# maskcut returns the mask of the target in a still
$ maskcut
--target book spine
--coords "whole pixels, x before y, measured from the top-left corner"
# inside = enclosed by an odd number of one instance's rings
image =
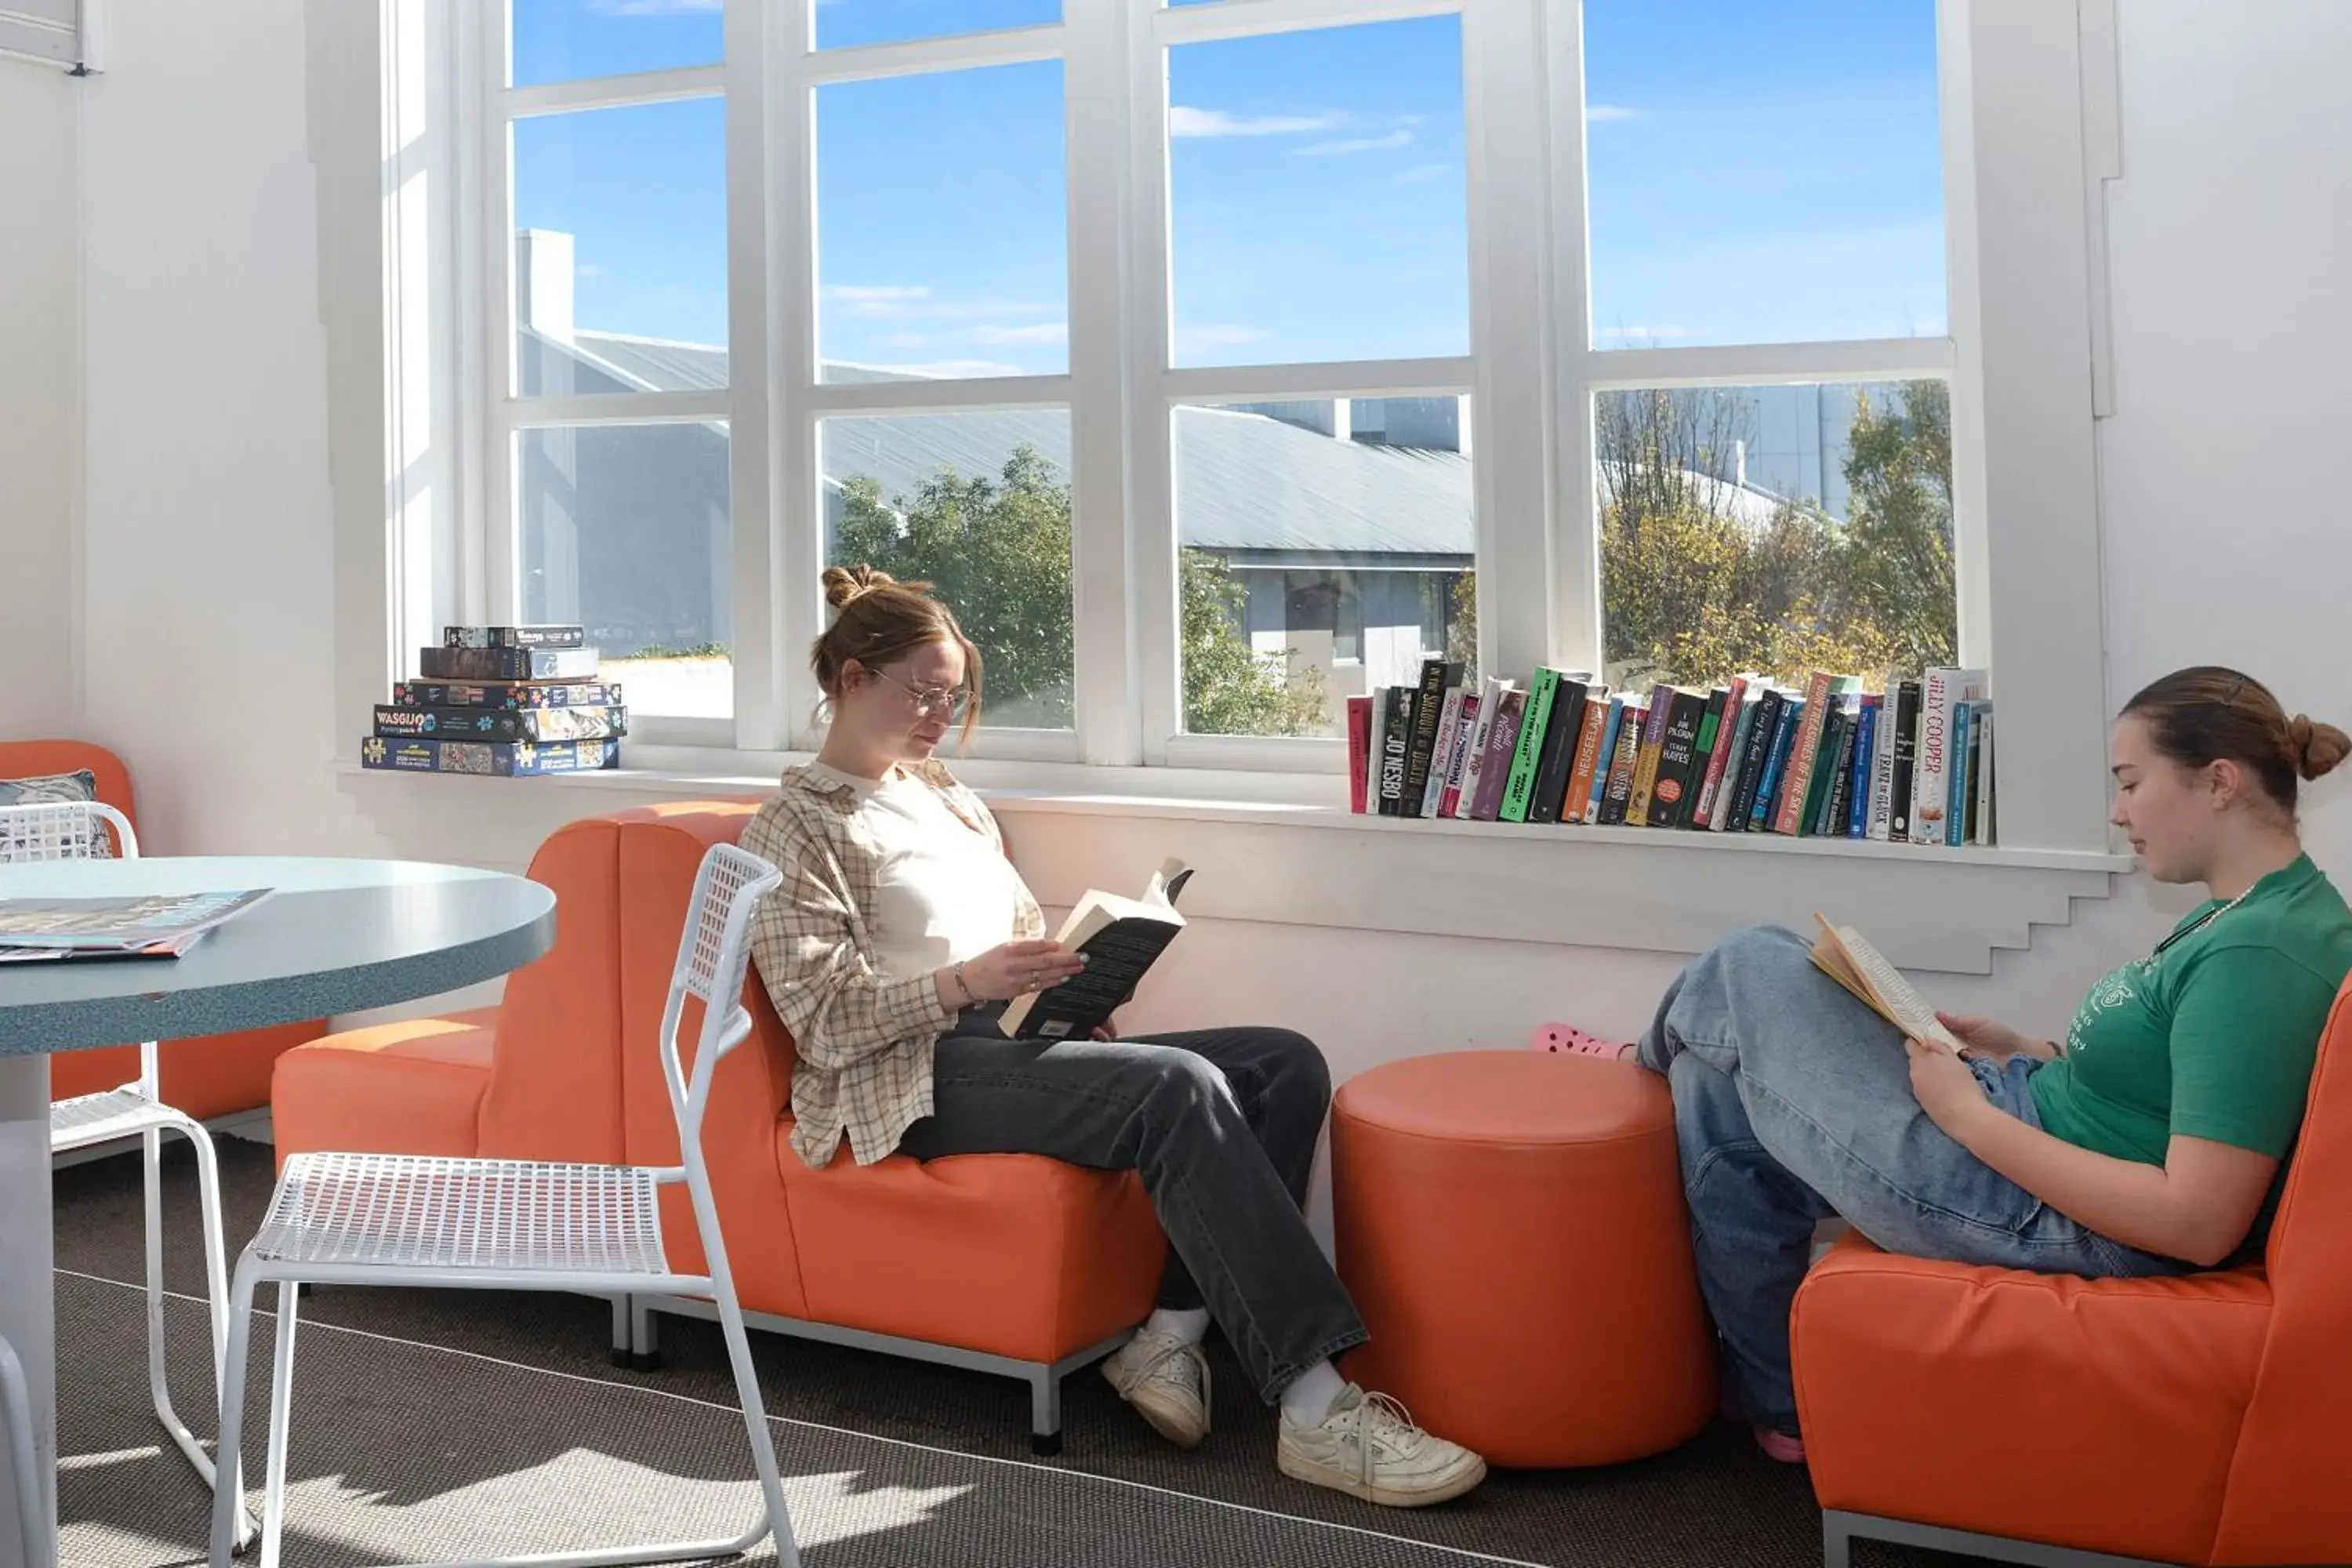
[[[1729,688],[1714,688],[1706,697],[1694,745],[1690,766],[1673,825],[1683,829],[1704,829],[1706,818],[1701,815],[1702,793],[1713,767],[1713,760],[1727,742],[1733,715],[1728,707],[1730,693]]]
[[[1859,719],[1849,792],[1848,811],[1843,831],[1847,838],[1859,840],[1866,837],[1870,789],[1875,774],[1874,763],[1877,721],[1883,706],[1877,696],[1864,697]]]
[[[1380,797],[1382,816],[1401,816],[1407,752],[1409,751],[1413,689],[1400,686],[1390,688],[1389,708],[1381,750]]]
[[[1428,763],[1419,816],[1434,818],[1444,795],[1446,771],[1451,763],[1460,714],[1466,692],[1457,680],[1444,688],[1432,752]]]
[[[1627,710],[1627,700],[1621,693],[1611,696],[1607,710],[1602,720],[1601,742],[1595,753],[1594,762],[1580,821],[1590,826],[1601,823],[1605,793]]]
[[[1746,679],[1736,677],[1727,689],[1708,753],[1708,763],[1691,814],[1694,827],[1712,831],[1718,819],[1717,810],[1726,776],[1729,772],[1738,737],[1738,722],[1745,714]]]
[[[1913,781],[1910,840],[1916,844],[1944,844],[1952,797],[1950,775],[1954,765],[1956,705],[1974,695],[1967,688],[1979,672],[1941,667],[1927,671],[1924,679]]]
[[[1520,735],[1514,752],[1497,813],[1497,820],[1522,822],[1527,819],[1535,777],[1559,684],[1559,672],[1549,668],[1538,668],[1533,678],[1526,703]]]
[[[1494,727],[1489,731],[1479,790],[1471,812],[1475,820],[1496,821],[1523,726],[1528,693],[1514,685],[1503,691]]]
[[[1768,686],[1760,696],[1745,739],[1739,775],[1726,831],[1743,832],[1750,830],[1754,803],[1760,790],[1768,763],[1771,738],[1785,703],[1782,693]]]
[[[1883,682],[1879,716],[1874,726],[1869,787],[1863,837],[1881,841],[1887,839],[1891,824],[1895,750],[1892,739],[1898,714],[1899,672],[1888,670]]]
[[[1633,778],[1643,747],[1643,735],[1647,726],[1647,712],[1641,705],[1629,702],[1622,716],[1614,749],[1603,791],[1600,818],[1601,826],[1622,826],[1628,821]]]
[[[1581,717],[1570,776],[1564,787],[1560,809],[1560,821],[1570,824],[1582,823],[1608,719],[1608,698],[1604,689],[1595,686],[1588,695]]]
[[[1421,817],[1447,679],[1447,668],[1442,658],[1424,660],[1413,696],[1399,816]]]
[[[1891,738],[1894,747],[1890,767],[1888,841],[1909,842],[1911,828],[1911,805],[1915,783],[1922,681],[1907,679],[1901,681],[1895,698],[1895,718]]]
[[[1822,734],[1830,716],[1830,695],[1834,679],[1828,671],[1811,671],[1805,689],[1803,720],[1793,738],[1785,765],[1787,786],[1776,806],[1770,829],[1777,834],[1796,835],[1805,825],[1804,807],[1808,804]]]
[[[1688,805],[1687,794],[1696,761],[1697,739],[1709,699],[1696,690],[1676,690],[1659,749],[1657,770],[1652,784],[1650,811],[1646,825],[1654,827],[1678,827]]]
[[[1653,689],[1638,742],[1624,822],[1631,826],[1647,826],[1652,795],[1666,727],[1670,720],[1675,689],[1663,682]]]
[[[1793,699],[1784,703],[1775,723],[1750,821],[1750,831],[1770,831],[1786,784],[1787,761],[1798,726],[1801,721],[1805,707],[1802,699]]]
[[[1805,796],[1799,816],[1799,836],[1818,836],[1826,815],[1830,784],[1834,774],[1837,752],[1844,725],[1844,715],[1833,705],[1822,722],[1813,774],[1806,784]]]
[[[1370,714],[1373,700],[1368,696],[1349,696],[1346,702],[1348,728],[1350,803],[1351,813],[1361,816],[1367,813],[1368,764],[1370,751]]]
[[[1439,817],[1453,818],[1458,816],[1477,723],[1481,698],[1465,689],[1455,724],[1455,733],[1447,763],[1446,774],[1436,814]]]
[[[1486,754],[1491,742],[1493,729],[1499,721],[1503,695],[1511,685],[1504,679],[1488,677],[1480,698],[1471,749],[1465,763],[1462,787],[1455,811],[1457,818],[1473,819],[1477,798],[1485,782]]]
[[[1374,815],[1389,815],[1389,809],[1383,796],[1381,777],[1387,731],[1393,698],[1391,687],[1374,687],[1370,694],[1372,705],[1368,740],[1368,812]]]
[[[1710,804],[1707,831],[1718,833],[1734,830],[1741,825],[1736,821],[1738,793],[1746,767],[1747,754],[1757,712],[1761,706],[1762,689],[1752,687],[1745,695],[1733,723],[1730,744],[1714,801]]]
[[[1860,740],[1861,710],[1856,706],[1841,711],[1834,761],[1817,831],[1824,837],[1845,837],[1851,812],[1853,762]]]
[[[1558,682],[1545,739],[1534,777],[1527,816],[1528,822],[1550,824],[1562,820],[1563,799],[1580,738],[1589,689],[1584,679],[1562,675]]]
[[[1979,729],[1982,738],[1977,784],[1977,809],[1972,825],[1974,844],[1989,846],[1996,842],[1993,830],[1995,790],[1995,716],[1990,704],[1987,703],[1979,715]]]
[[[1966,842],[1968,806],[1970,796],[1969,760],[1975,704],[1965,700],[1954,703],[1947,773],[1948,795],[1943,843],[1949,847],[1958,847]]]

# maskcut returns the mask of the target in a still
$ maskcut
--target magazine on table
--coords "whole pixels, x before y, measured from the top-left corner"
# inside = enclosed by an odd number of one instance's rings
[[[1107,1026],[1116,1009],[1130,997],[1139,981],[1185,923],[1173,902],[1192,872],[1179,860],[1170,859],[1154,873],[1139,900],[1089,889],[1072,910],[1055,940],[1087,957],[1087,968],[1056,986],[1013,999],[999,1018],[999,1027],[1010,1038],[1086,1039],[1097,1028]]]
[[[0,963],[102,958],[180,956],[218,927],[268,898],[272,889],[248,889],[173,895],[126,895],[82,897],[0,897]]]
[[[1965,1047],[1938,1019],[1935,1008],[1907,982],[1889,961],[1852,926],[1835,926],[1818,912],[1814,915],[1822,932],[1810,950],[1812,962],[1868,1006],[1912,1038],[1960,1055]]]

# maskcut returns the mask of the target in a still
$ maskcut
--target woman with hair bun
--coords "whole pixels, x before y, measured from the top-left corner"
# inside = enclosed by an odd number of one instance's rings
[[[1276,1460],[1284,1474],[1387,1506],[1423,1506],[1463,1495],[1486,1476],[1480,1456],[1416,1427],[1400,1405],[1344,1381],[1332,1361],[1370,1336],[1300,1213],[1331,1089],[1328,1066],[1313,1042],[1283,1028],[1221,1028],[1115,1041],[1008,1039],[995,1024],[1005,1003],[1076,974],[1084,960],[1052,941],[986,806],[932,755],[958,721],[967,735],[979,714],[982,657],[929,587],[859,566],[828,568],[823,582],[835,617],[811,652],[831,719],[816,762],[789,769],[740,841],[786,874],[754,918],[753,960],[795,1043],[793,1150],[814,1169],[830,1164],[845,1137],[860,1165],[899,1152],[921,1160],[967,1153],[1033,1152],[1097,1169],[1139,1171],[1172,1248],[1155,1311],[1103,1370],[1119,1394],[1164,1437],[1189,1448],[1210,1429],[1209,1367],[1201,1347],[1213,1317],[1279,1419]]]
[[[2263,1243],[2302,1118],[2321,1031],[2352,963],[2352,911],[2300,846],[2297,788],[2336,768],[2352,746],[2342,730],[2286,713],[2268,689],[2235,669],[2196,666],[2158,679],[2128,701],[2112,730],[2113,818],[2156,881],[2204,885],[2210,896],[2153,949],[2095,984],[2061,1045],[1982,1017],[1942,1016],[1966,1058],[1903,1037],[1811,963],[1803,939],[1773,927],[1734,933],[1685,969],[1636,1047],[1591,1046],[1666,1075],[1673,1091],[1699,1278],[1723,1342],[1727,1402],[1773,1458],[1801,1462],[1787,1322],[1817,1221],[1836,1215],[1885,1250],[1955,1261],[2094,1277],[2161,1275],[2219,1266]]]

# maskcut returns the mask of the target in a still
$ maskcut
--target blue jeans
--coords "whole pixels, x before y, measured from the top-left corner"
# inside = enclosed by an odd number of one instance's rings
[[[1813,966],[1804,939],[1777,927],[1737,931],[1691,963],[1668,990],[1639,1046],[1639,1061],[1669,1079],[1699,1282],[1723,1342],[1727,1402],[1742,1418],[1790,1435],[1798,1432],[1788,1329],[1790,1303],[1808,1268],[1816,1221],[1838,1215],[1886,1251],[1964,1263],[2095,1277],[2184,1273],[2191,1265],[2138,1251],[2082,1226],[1985,1164],[1935,1125],[1916,1102],[1901,1034]],[[1970,1062],[1990,1100],[2030,1125],[2039,1126],[2028,1086],[2038,1058]]]

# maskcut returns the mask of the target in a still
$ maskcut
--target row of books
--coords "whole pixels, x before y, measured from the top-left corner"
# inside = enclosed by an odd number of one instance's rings
[[[375,769],[514,776],[610,769],[619,765],[619,739],[627,733],[627,712],[619,685],[599,681],[599,650],[585,646],[584,628],[579,626],[446,626],[442,645],[419,650],[419,679],[396,683],[391,702],[374,707],[373,732],[362,743],[362,765]]]
[[[1416,686],[1390,688],[1348,700],[1351,808],[1359,814],[1515,822],[1617,825],[1716,832],[1755,832],[1955,846],[1995,843],[1994,712],[1984,669],[1885,670],[1870,690],[1860,677],[1817,669],[1793,684],[1747,674],[1709,690],[1661,683],[1643,692],[1613,692],[1588,672],[1538,668],[1524,687],[1506,678],[1465,683],[1461,664],[1428,658]]]

